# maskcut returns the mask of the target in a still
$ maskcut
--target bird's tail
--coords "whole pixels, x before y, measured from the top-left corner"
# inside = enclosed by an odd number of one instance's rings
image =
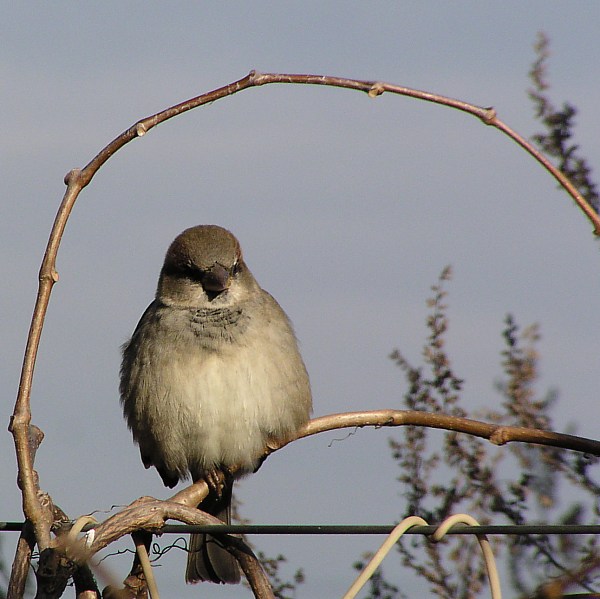
[[[237,561],[222,545],[217,538],[205,533],[195,533],[190,536],[189,549],[186,572],[186,582],[193,583],[204,581],[227,584],[237,584],[240,580],[240,571]],[[232,485],[227,485],[221,497],[216,500],[209,497],[199,505],[200,509],[215,516],[228,525],[231,520],[231,509]]]

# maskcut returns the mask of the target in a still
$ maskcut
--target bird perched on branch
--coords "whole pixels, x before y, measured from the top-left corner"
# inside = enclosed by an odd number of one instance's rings
[[[279,442],[292,438],[309,417],[312,406],[309,379],[289,319],[274,298],[260,287],[243,260],[239,242],[230,232],[220,226],[204,225],[187,229],[176,238],[168,249],[160,275],[155,298],[141,318],[130,341],[123,346],[120,391],[124,413],[146,468],[155,466],[166,486],[173,487],[182,479],[206,480],[211,490],[199,507],[229,523],[233,477],[229,470],[241,467],[234,477],[255,471],[269,442]],[[220,583],[238,583],[240,575],[236,560],[210,535],[192,535],[186,575],[187,582],[208,581]]]

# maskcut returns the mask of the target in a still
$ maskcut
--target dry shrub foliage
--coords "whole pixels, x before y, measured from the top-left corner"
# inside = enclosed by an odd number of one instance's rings
[[[549,87],[547,80],[547,63],[549,56],[549,38],[543,33],[539,33],[534,48],[536,55],[536,59],[529,73],[533,86],[528,93],[535,106],[535,117],[545,126],[545,132],[534,135],[533,140],[545,154],[556,159],[558,168],[567,176],[594,209],[598,212],[600,208],[600,197],[597,191],[597,187],[591,178],[591,170],[585,159],[577,155],[579,146],[570,142],[573,135],[574,119],[577,113],[577,109],[566,101],[558,111],[552,104],[546,94]]]
[[[513,443],[499,449],[480,439],[452,432],[445,433],[440,445],[439,434],[424,428],[404,427],[389,443],[401,472],[399,477],[407,507],[401,517],[419,515],[431,523],[438,523],[452,513],[467,512],[476,517],[481,524],[598,524],[600,515],[600,487],[590,474],[590,469],[598,460],[585,455],[546,447]],[[497,537],[493,540],[496,554],[505,555],[512,586],[519,596],[529,596],[549,579],[580,571],[579,584],[587,592],[599,592],[600,580],[581,566],[598,557],[598,542],[595,536],[530,535]],[[536,324],[521,330],[510,314],[506,319],[503,334],[505,347],[501,357],[503,376],[495,386],[501,397],[496,410],[486,409],[475,415],[480,419],[519,426],[552,429],[551,409],[558,396],[552,390],[539,397],[534,386],[538,378],[539,356],[536,347],[540,335]],[[415,367],[397,350],[390,355],[404,373],[408,386],[403,406],[413,410],[438,411],[463,417],[469,416],[461,400],[463,381],[452,369],[445,347],[445,337],[448,327],[444,285],[451,275],[450,268],[445,268],[428,302],[431,312],[427,320],[429,335],[423,350],[423,365]],[[474,538],[456,537],[437,545],[415,535],[404,539],[397,545],[403,565],[428,583],[430,590],[439,597],[457,599],[477,596],[487,584],[485,568]],[[597,212],[600,207],[600,198],[585,159],[577,155],[579,147],[571,142],[577,109],[566,102],[558,111],[548,98],[547,65],[550,40],[541,32],[534,45],[536,59],[529,74],[533,86],[528,93],[534,104],[536,117],[545,129],[532,137],[543,152],[555,159],[559,168],[576,186]],[[365,598],[394,599],[407,596],[379,572],[373,578]],[[562,506],[559,497],[560,490],[568,499]],[[361,570],[365,563],[360,560],[354,567]]]
[[[588,473],[593,461],[582,454],[546,447],[514,443],[497,449],[486,440],[454,432],[438,433],[422,427],[403,427],[389,443],[401,473],[399,477],[406,506],[401,518],[416,514],[434,525],[454,513],[468,512],[482,524],[565,524],[598,523],[600,512],[600,488]],[[446,413],[462,417],[469,417],[461,399],[463,380],[454,373],[445,346],[445,337],[449,326],[444,285],[451,275],[450,268],[445,268],[428,301],[430,313],[427,319],[428,337],[423,350],[423,365],[415,367],[397,349],[390,355],[403,372],[408,384],[403,403],[407,409]],[[486,409],[476,416],[489,421],[525,427],[552,429],[551,408],[557,396],[552,390],[539,397],[536,391],[539,357],[536,346],[540,336],[536,325],[521,330],[510,315],[505,320],[502,360],[503,374],[496,386],[501,398],[496,409]],[[398,546],[403,566],[425,580],[436,596],[450,599],[474,597],[481,593],[487,583],[484,563],[474,537],[455,536],[438,545],[416,535],[403,538]],[[529,596],[538,585],[579,568],[581,563],[596,556],[597,537],[545,535],[513,536],[493,537],[495,553],[507,559],[511,585],[520,596]],[[368,597],[390,599],[406,596],[380,574],[371,584]],[[600,587],[588,576],[579,582],[589,593]],[[569,502],[561,508],[558,497],[560,489],[568,492]]]
[[[273,558],[268,557],[262,551],[258,551],[257,555],[270,581],[274,596],[278,599],[295,599],[298,586],[304,582],[304,573],[302,569],[296,570],[292,580],[286,580],[280,575],[281,566],[287,562],[286,556],[280,554]]]

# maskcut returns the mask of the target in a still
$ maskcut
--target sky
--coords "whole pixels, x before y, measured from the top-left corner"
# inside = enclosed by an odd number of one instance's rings
[[[537,321],[542,328],[540,392],[555,387],[560,398],[554,412],[555,429],[597,438],[596,397],[598,386],[598,246],[588,222],[545,171],[501,133],[460,112],[389,94],[371,100],[366,94],[332,88],[276,85],[247,90],[169,121],[115,154],[81,194],[67,226],[57,261],[60,282],[54,287],[37,362],[32,395],[33,420],[47,435],[35,459],[42,486],[72,518],[97,510],[100,516],[143,495],[169,497],[154,470],[145,471],[121,415],[118,397],[119,350],[152,297],[166,247],[180,231],[196,224],[221,224],[236,233],[256,280],[276,297],[294,323],[313,388],[315,414],[400,407],[406,384],[388,355],[396,347],[417,364],[425,338],[426,297],[444,266],[451,264],[448,349],[457,373],[466,380],[465,398],[472,409],[497,406],[503,319],[510,311],[523,326]],[[3,419],[7,426],[12,412],[42,256],[69,169],[85,165],[101,148],[138,119],[242,77],[251,71],[325,74],[396,83],[496,108],[499,117],[527,138],[539,131],[526,92],[536,33],[543,30],[551,39],[550,94],[557,107],[567,100],[578,107],[576,142],[592,166],[600,163],[597,110],[600,84],[589,68],[600,62],[597,28],[600,6],[595,2],[339,2],[84,2],[51,2],[5,3],[0,31],[4,49],[0,57],[2,87],[0,209],[2,340]],[[271,457],[258,473],[236,486],[243,516],[257,523],[392,524],[405,509],[388,446],[389,430],[362,430],[348,437],[342,431],[300,441]],[[350,564],[384,540],[379,537],[267,537],[254,540],[270,554],[285,553],[292,569],[302,565],[307,577],[298,597],[341,597],[355,576]],[[172,550],[156,571],[163,597],[251,597],[244,589],[183,585],[184,553]],[[0,435],[2,520],[22,519],[12,439],[8,432]],[[104,563],[120,581],[130,566],[129,558],[111,557]],[[4,533],[1,548],[10,559],[17,535]]]

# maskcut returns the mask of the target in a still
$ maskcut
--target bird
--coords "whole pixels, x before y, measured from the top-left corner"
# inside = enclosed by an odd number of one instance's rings
[[[312,413],[312,398],[309,378],[291,322],[275,299],[261,288],[244,262],[239,241],[229,230],[216,225],[199,225],[185,230],[169,245],[160,274],[155,297],[143,314],[129,341],[123,345],[119,388],[123,413],[146,468],[155,467],[166,486],[171,488],[183,480],[206,480],[210,493],[198,507],[228,524],[230,520],[233,480],[257,470],[264,458],[266,447],[293,439]],[[191,534],[186,572],[186,582],[238,583],[240,579],[239,567],[234,557],[209,535]]]

